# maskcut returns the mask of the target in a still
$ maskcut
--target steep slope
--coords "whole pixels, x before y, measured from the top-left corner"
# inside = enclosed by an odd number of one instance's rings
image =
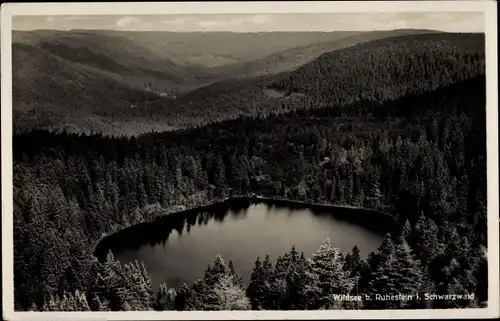
[[[135,43],[127,38],[108,35],[97,34],[90,32],[78,32],[54,31],[50,33],[40,33],[35,39],[31,39],[31,44],[36,45],[64,59],[75,62],[88,65],[112,72],[124,75],[130,75],[138,72],[151,73],[156,76],[178,79],[183,76],[183,70],[171,61],[158,55],[146,48]]]
[[[161,101],[155,93],[135,89],[104,75],[101,71],[88,66],[69,62],[37,47],[25,44],[13,44],[13,93],[14,131],[24,131],[36,128],[55,128],[76,127],[87,128],[87,125],[96,122],[105,127],[103,120],[107,118],[114,119],[124,119],[131,117],[144,116],[144,111],[130,107],[148,100],[157,104]]]
[[[179,66],[167,57],[159,54],[125,37],[114,35],[95,33],[91,31],[72,31],[39,30],[30,32],[14,32],[13,42],[26,43],[40,48],[68,61],[93,67],[106,72],[117,80],[121,80],[135,86],[143,88],[150,84],[159,90],[164,91],[172,86],[180,87],[186,78],[194,78],[202,73],[201,69],[190,66]],[[184,84],[188,87],[193,84]]]
[[[379,40],[323,54],[313,61],[291,72],[278,75],[270,87],[286,91],[286,93],[297,92],[313,96],[319,101],[343,105],[362,99],[380,101],[396,99],[406,94],[432,90],[464,80],[485,72],[484,47],[484,34],[464,34],[436,33],[398,37]]]
[[[281,73],[277,75],[224,81],[207,86],[188,93],[179,100],[189,105],[192,113],[196,112],[210,119],[225,119],[240,115],[278,113],[304,108],[335,107],[339,109],[343,106],[357,102],[379,102],[397,99],[406,95],[429,91],[480,75],[485,73],[484,34],[460,34],[438,33],[395,37],[373,41],[324,54],[311,62],[291,72]]]
[[[362,32],[351,34],[347,34],[340,38],[330,41],[314,43],[304,46],[297,47],[274,53],[268,56],[255,60],[247,62],[242,62],[211,68],[210,72],[215,74],[223,78],[230,78],[256,76],[273,74],[286,71],[290,71],[316,58],[326,52],[341,49],[358,44],[370,41],[397,36],[438,32],[431,30],[405,29],[397,29],[399,30]]]

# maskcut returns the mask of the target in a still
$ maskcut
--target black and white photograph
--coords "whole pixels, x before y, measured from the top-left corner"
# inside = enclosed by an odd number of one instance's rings
[[[143,319],[324,319],[373,317],[499,317],[498,254],[498,121],[496,3],[491,1],[323,2],[290,2],[120,3],[2,4],[2,207],[4,320],[70,318]]]

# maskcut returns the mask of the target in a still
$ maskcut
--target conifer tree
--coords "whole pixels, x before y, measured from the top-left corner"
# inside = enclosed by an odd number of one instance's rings
[[[156,295],[156,299],[154,305],[154,309],[158,311],[173,310],[175,309],[176,293],[175,289],[168,289],[165,283],[161,284],[159,289]]]
[[[109,305],[109,309],[115,311],[119,310],[121,306],[120,298],[118,294],[118,291],[121,285],[121,270],[122,268],[120,264],[115,258],[111,251],[109,251],[104,262],[99,263],[96,279],[92,289],[93,305],[93,309],[106,308],[103,306],[104,302]]]
[[[175,310],[180,311],[191,310],[195,310],[196,305],[192,305],[193,301],[192,297],[193,295],[190,288],[184,283],[178,290],[174,300]]]
[[[75,293],[65,293],[61,296],[56,295],[54,296],[51,295],[48,300],[42,307],[42,311],[55,311],[53,312],[62,311],[90,311],[90,308],[87,302],[87,300],[84,294],[77,290],[76,289]],[[36,309],[36,305],[34,308]]]
[[[35,312],[41,312],[43,311],[39,311],[39,309],[37,305],[35,304],[37,303],[32,303],[32,304],[28,311]]]
[[[412,242],[412,229],[409,220],[406,220],[402,230],[401,235],[406,241],[407,243],[411,244]]]
[[[288,266],[286,263],[286,257],[280,256],[277,260],[276,264],[271,277],[271,282],[270,305],[270,309],[280,310],[285,302],[286,298],[286,286],[287,288],[286,279],[286,275],[288,271]]]
[[[425,216],[422,213],[418,221],[415,226],[415,230],[413,234],[414,248],[415,248],[417,257],[425,264],[434,258],[441,250],[440,243],[438,239],[439,229],[435,222],[432,219]]]
[[[242,278],[236,272],[232,261],[230,260],[228,263],[228,265],[229,273],[233,276],[235,281],[242,287],[244,287],[244,283]]]
[[[245,294],[245,292],[231,273],[227,273],[219,279],[214,288],[214,292],[216,296],[217,300],[217,304],[211,308],[214,310],[249,310],[251,307],[250,301]]]
[[[203,279],[199,279],[193,283],[189,290],[188,295],[185,300],[185,304],[184,306],[186,310],[210,310],[210,305],[213,305],[214,300],[213,295],[211,291],[213,288],[208,287],[206,283],[205,283]]]
[[[215,185],[219,190],[220,195],[218,196],[225,197],[227,196],[227,188],[226,169],[222,158],[220,155],[216,155],[218,156],[214,159],[214,181]]]
[[[291,264],[291,268],[287,276],[287,293],[288,309],[292,310],[301,309],[299,310],[307,308],[308,300],[307,293],[308,289],[307,287],[310,282],[308,270],[309,268],[309,264],[302,252],[301,255],[295,262]]]
[[[47,298],[49,299],[45,302],[44,303],[42,307],[42,311],[60,311],[59,300],[58,298],[51,295]]]
[[[92,311],[110,311],[110,305],[108,300],[104,297],[100,297],[97,293],[93,293],[92,302],[91,307]]]
[[[373,255],[369,257],[369,262],[371,270],[375,270],[378,266],[380,264],[389,258],[390,255],[394,254],[395,248],[390,234],[386,234],[382,242],[377,249],[377,250]]]
[[[292,246],[291,250],[278,258],[271,279],[271,287],[270,304],[275,309],[289,309],[292,301],[298,299],[291,299],[291,297],[296,297],[298,289],[292,289],[296,286],[295,281],[304,277],[305,273],[304,263],[299,267],[299,262],[301,257],[294,246]],[[268,264],[268,258],[266,257],[264,268],[269,271]]]
[[[266,275],[263,264],[261,262],[259,257],[257,257],[253,271],[251,275],[249,284],[246,292],[251,302],[252,308],[254,310],[260,310],[266,307],[267,305],[266,299],[269,297],[271,289],[269,275]]]
[[[350,272],[351,276],[355,275],[357,271],[358,273],[359,271],[359,267],[361,260],[360,255],[360,251],[357,245],[356,245],[352,248],[351,252],[346,255],[345,262],[344,266],[346,270]]]
[[[76,290],[74,295],[75,299],[75,311],[90,311],[90,307],[86,297],[85,293],[81,293],[80,291]]]
[[[257,298],[258,303],[256,309],[259,305],[263,309],[272,309],[273,305],[272,295],[273,288],[274,268],[270,256],[266,255],[264,260],[262,263],[260,271],[259,276],[252,284],[252,290],[253,296]],[[248,297],[252,298],[251,296]]]
[[[148,273],[143,263],[140,264],[136,261],[123,266],[122,283],[120,290],[120,295],[122,302],[126,302],[132,310],[139,310],[146,311],[152,309],[153,298],[152,294],[151,283]]]
[[[409,302],[399,302],[399,307],[415,307],[418,303],[416,300],[416,294],[422,292],[423,282],[423,270],[419,260],[415,258],[412,250],[404,238],[400,237],[396,246],[395,253],[397,261],[397,265],[393,268],[397,269],[398,275],[397,273],[398,278],[395,282],[395,285],[400,294],[405,294],[412,295],[414,299]]]
[[[370,281],[368,289],[365,290],[373,299],[378,295],[396,295],[398,294],[395,282],[398,276],[396,269],[397,260],[394,245],[389,233],[384,239],[381,245],[380,245],[376,254],[371,261],[372,269],[371,281]],[[394,307],[393,303],[389,301],[381,301],[372,299],[372,300],[364,302],[368,308],[380,308],[384,309]]]
[[[192,290],[193,295],[192,297],[196,302],[199,301],[205,309],[211,310],[218,309],[219,303],[219,298],[215,290],[215,285],[219,283],[222,278],[228,275],[233,276],[229,280],[233,281],[235,286],[241,287],[240,283],[241,281],[234,271],[229,268],[221,257],[217,255],[215,262],[207,267],[204,278],[193,285]]]
[[[349,278],[349,272],[344,270],[344,263],[341,258],[339,249],[333,248],[329,239],[327,239],[309,261],[309,272],[310,282],[308,294],[310,298],[310,308],[330,308],[335,301],[334,294],[349,294],[354,286],[353,278]]]

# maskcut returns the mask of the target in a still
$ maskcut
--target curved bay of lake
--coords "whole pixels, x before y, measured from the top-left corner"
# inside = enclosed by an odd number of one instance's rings
[[[151,277],[153,288],[156,291],[161,283],[166,283],[168,287],[179,287],[184,283],[191,284],[203,275],[206,268],[219,255],[227,262],[232,261],[236,271],[248,283],[257,255],[262,259],[268,253],[273,260],[289,251],[292,245],[309,257],[317,250],[322,242],[327,238],[345,254],[351,250],[354,245],[358,246],[363,258],[378,247],[389,227],[374,212],[341,208],[309,208],[303,205],[298,206],[261,201],[238,201],[231,204],[224,204],[169,215],[152,222],[131,227],[105,239],[98,247],[100,257],[110,249],[122,264],[136,260],[144,262]],[[360,216],[365,223],[360,224]]]

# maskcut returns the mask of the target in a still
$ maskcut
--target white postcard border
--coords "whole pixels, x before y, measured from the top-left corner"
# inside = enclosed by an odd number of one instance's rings
[[[2,246],[3,316],[5,320],[32,320],[36,319],[61,320],[73,319],[150,320],[253,319],[334,319],[353,318],[362,319],[385,318],[482,318],[499,316],[499,234],[498,189],[498,123],[497,28],[496,1],[377,1],[368,2],[356,1],[298,1],[291,2],[203,2],[165,3],[10,3],[1,5],[1,107],[2,193]],[[201,14],[306,13],[335,13],[387,12],[484,12],[485,16],[487,83],[487,191],[489,296],[487,308],[480,309],[428,310],[392,310],[370,311],[363,310],[307,311],[203,311],[182,312],[176,311],[152,312],[14,312],[13,295],[13,231],[12,214],[13,210],[12,171],[12,89],[11,34],[12,16],[106,15]]]

